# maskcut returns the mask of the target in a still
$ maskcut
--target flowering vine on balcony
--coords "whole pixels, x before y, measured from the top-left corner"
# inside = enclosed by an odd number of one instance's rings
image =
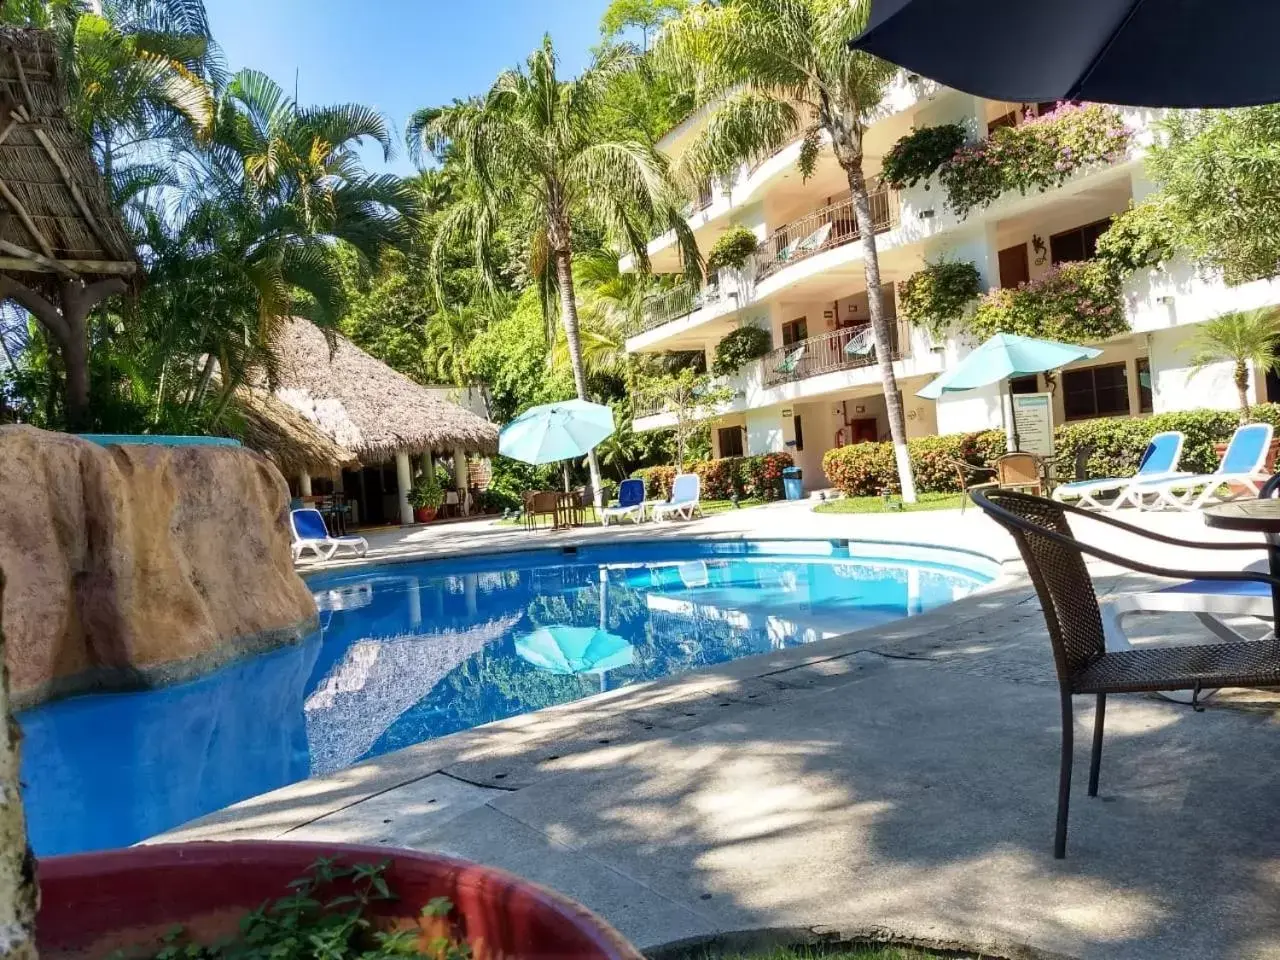
[[[940,154],[955,140],[956,125],[916,130],[901,139],[886,155],[887,182],[904,187],[935,172],[947,193],[949,206],[960,216],[965,216],[976,207],[988,205],[1007,190],[1043,190],[1059,186],[1080,169],[1116,161],[1126,154],[1132,135],[1116,107],[1099,104],[1063,104],[1043,116],[1028,119],[1014,127],[999,127],[982,141],[958,146],[947,158]]]
[[[1129,330],[1119,279],[1107,265],[1095,260],[1062,263],[1042,277],[1010,289],[993,289],[980,300],[972,315],[963,321],[963,329],[980,343],[996,333],[1010,333],[1076,343],[1098,342]]]

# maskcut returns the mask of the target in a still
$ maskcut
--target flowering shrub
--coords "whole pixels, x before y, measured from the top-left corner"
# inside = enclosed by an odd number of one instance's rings
[[[747,228],[739,225],[728,228],[715,242],[706,260],[706,270],[708,275],[724,268],[741,269],[755,253],[758,247],[757,236]]]
[[[919,181],[928,179],[942,164],[951,159],[967,140],[965,128],[958,124],[944,124],[917,129],[899,139],[885,154],[882,162],[881,179],[892,188],[900,190],[914,185]]]
[[[1110,227],[1098,239],[1094,258],[1104,264],[1120,280],[1140,269],[1158,267],[1175,255],[1174,230],[1159,204],[1149,201],[1130,208],[1113,220]]]
[[[708,500],[727,500],[735,493],[741,498],[776,500],[782,497],[782,470],[794,463],[789,453],[769,453],[753,456],[720,458],[696,462],[690,465],[689,472],[699,475],[701,486],[701,498]],[[631,476],[645,480],[647,495],[650,499],[666,499],[670,497],[672,482],[676,472],[674,467],[660,466],[636,470]]]
[[[1062,104],[1050,113],[1026,121],[1015,127],[999,127],[985,140],[958,148],[938,169],[939,179],[947,191],[949,205],[960,216],[965,216],[975,207],[988,205],[1007,190],[1043,190],[1059,186],[1081,168],[1113,162],[1125,155],[1132,136],[1116,107],[1099,104]]]
[[[909,277],[899,290],[899,305],[903,318],[925,329],[935,338],[941,336],[962,319],[966,307],[981,295],[981,277],[975,265],[969,262],[941,262],[929,264]]]
[[[956,469],[948,460],[959,460],[979,466],[988,466],[1005,451],[1005,434],[1000,429],[974,433],[921,437],[908,441],[908,450],[918,490],[922,492],[959,492],[961,488]],[[830,483],[847,496],[872,496],[887,490],[898,492],[899,484],[892,444],[887,442],[872,442],[848,445],[827,451],[823,459],[823,469]],[[975,472],[965,479],[968,484],[980,479]]]
[[[993,289],[981,299],[974,313],[965,323],[965,328],[976,340],[983,341],[997,333],[1010,333],[1076,343],[1100,341],[1129,329],[1118,278],[1099,261],[1064,262],[1041,278],[1009,289]]]

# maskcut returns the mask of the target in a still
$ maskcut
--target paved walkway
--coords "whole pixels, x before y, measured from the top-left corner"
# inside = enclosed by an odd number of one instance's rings
[[[1015,567],[991,589],[944,608],[883,627],[614,692],[430,742],[241,803],[162,839],[264,837],[387,844],[442,851],[501,866],[561,890],[604,915],[641,947],[747,928],[816,928],[978,948],[997,955],[1093,958],[1280,958],[1280,776],[1276,772],[1280,700],[1258,694],[1219,699],[1202,714],[1149,696],[1112,698],[1100,798],[1084,796],[1090,713],[1083,698],[1077,707],[1078,763],[1068,860],[1051,859],[1058,746],[1058,695],[1042,616],[1024,575]],[[877,516],[815,516],[799,504],[721,514],[694,525],[629,529],[623,536],[842,536],[954,544],[1009,558],[1012,542],[976,511]],[[509,548],[601,534],[541,534],[469,524],[412,532],[375,543],[377,555]],[[1150,522],[1168,533],[1209,536],[1197,516],[1160,516]],[[1094,571],[1099,592],[1132,589],[1144,581],[1099,564]],[[1216,567],[1222,560],[1199,551],[1161,551],[1154,561]],[[1181,635],[1186,623],[1151,617],[1151,635]],[[1130,556],[1136,552],[1108,533],[1100,539]]]

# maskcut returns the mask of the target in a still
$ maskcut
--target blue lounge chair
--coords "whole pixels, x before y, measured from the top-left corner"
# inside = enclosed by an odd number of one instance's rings
[[[356,536],[333,537],[329,535],[320,511],[312,508],[290,510],[290,522],[293,535],[292,554],[295,562],[300,559],[305,551],[311,551],[318,560],[325,561],[331,559],[339,549],[350,549],[355,556],[363,557],[367,554],[368,545],[365,538]]]
[[[700,478],[695,474],[679,474],[673,479],[671,499],[666,502],[652,505],[652,515],[655,520],[661,519],[674,515],[690,520],[695,512],[701,513],[700,506]]]
[[[1152,507],[1170,507],[1183,510],[1200,509],[1213,498],[1230,499],[1230,485],[1244,486],[1255,497],[1267,479],[1264,469],[1272,438],[1272,426],[1263,422],[1238,426],[1231,439],[1217,471],[1209,474],[1181,474],[1158,480],[1136,482],[1131,486],[1130,495],[1135,502]],[[1153,494],[1156,498],[1150,503],[1145,503],[1145,497]],[[1225,487],[1226,496],[1220,496]]]
[[[629,517],[635,523],[643,522],[644,516],[646,491],[644,480],[633,478],[621,482],[618,491],[618,503],[601,511],[601,525],[607,525],[615,518],[620,521]]]
[[[1142,456],[1137,471],[1132,477],[1122,478],[1116,477],[1076,481],[1059,485],[1053,492],[1053,499],[1063,503],[1072,498],[1078,500],[1078,506],[1100,509],[1104,507],[1095,497],[1115,491],[1117,495],[1110,505],[1110,509],[1118,509],[1129,501],[1140,508],[1142,500],[1131,498],[1131,492],[1135,484],[1151,482],[1182,476],[1177,470],[1186,437],[1179,430],[1158,433],[1152,438]]]

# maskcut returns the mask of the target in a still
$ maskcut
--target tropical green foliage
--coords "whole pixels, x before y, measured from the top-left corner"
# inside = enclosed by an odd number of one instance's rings
[[[408,495],[408,501],[415,508],[438,509],[445,501],[445,491],[435,471],[430,471],[422,474],[413,484]]]
[[[899,139],[885,154],[882,161],[881,180],[894,189],[904,189],[930,177],[963,146],[968,138],[965,128],[959,124],[942,124],[916,129]]]
[[[935,338],[941,337],[963,320],[966,309],[982,294],[981,277],[975,265],[967,261],[943,261],[930,263],[910,276],[899,289],[899,305],[903,318],[925,329]]]
[[[1280,272],[1280,209],[1275,202],[1280,193],[1280,104],[1239,110],[1192,112],[1173,111],[1163,123],[1166,136],[1153,147],[1146,163],[1150,174],[1160,185],[1160,208],[1169,223],[1176,246],[1186,249],[1193,258],[1222,270],[1228,282],[1235,283],[1270,277]]]
[[[757,251],[759,243],[754,232],[740,225],[729,228],[717,239],[707,257],[706,266],[708,274],[727,268],[732,269],[742,269]]]
[[[1113,275],[1122,280],[1137,270],[1160,267],[1171,259],[1176,252],[1173,228],[1159,199],[1150,199],[1137,205],[1132,205],[1125,212],[1114,218],[1109,228],[1097,241],[1094,258],[1103,264]]]
[[[769,331],[753,325],[738,328],[725,336],[716,346],[712,367],[712,373],[718,376],[726,376],[737,372],[743,365],[768,353],[772,347],[772,339]]]
[[[1280,359],[1277,355],[1277,348],[1280,344],[1280,313],[1273,306],[1259,309],[1226,313],[1200,324],[1186,344],[1192,351],[1190,364],[1193,376],[1216,364],[1229,362],[1240,405],[1240,422],[1246,423],[1250,416],[1249,389],[1250,367],[1259,377],[1270,371],[1280,372]]]
[[[1132,136],[1117,108],[1103,104],[1063,105],[1046,115],[1026,120],[1015,127],[1001,127],[976,144],[962,146],[938,169],[939,180],[947,192],[949,207],[962,218],[975,208],[988,205],[1008,190],[1040,191],[1059,186],[1081,169],[1116,161],[1126,153]]]
[[[993,290],[981,298],[972,315],[965,319],[962,328],[979,343],[998,333],[1009,333],[1075,343],[1088,343],[1102,341],[1129,329],[1118,279],[1102,264],[1092,260],[1059,264],[1040,278],[1014,288]]]
[[[983,432],[919,437],[908,442],[913,468],[922,492],[959,492],[962,488],[960,475],[954,465],[957,461],[979,467],[989,466],[1006,451],[1006,438],[1003,430],[988,430]],[[897,493],[897,480],[892,445],[885,442],[864,442],[831,449],[823,456],[823,471],[831,483],[846,496],[872,496],[887,492]],[[977,471],[965,471],[966,484],[990,477]]]
[[[697,373],[693,368],[687,367],[676,372],[652,379],[646,386],[644,395],[641,400],[674,417],[675,466],[682,470],[692,447],[696,446],[708,447],[705,437],[707,421],[717,415],[722,407],[733,399],[735,395],[731,388],[715,384],[708,375]]]

